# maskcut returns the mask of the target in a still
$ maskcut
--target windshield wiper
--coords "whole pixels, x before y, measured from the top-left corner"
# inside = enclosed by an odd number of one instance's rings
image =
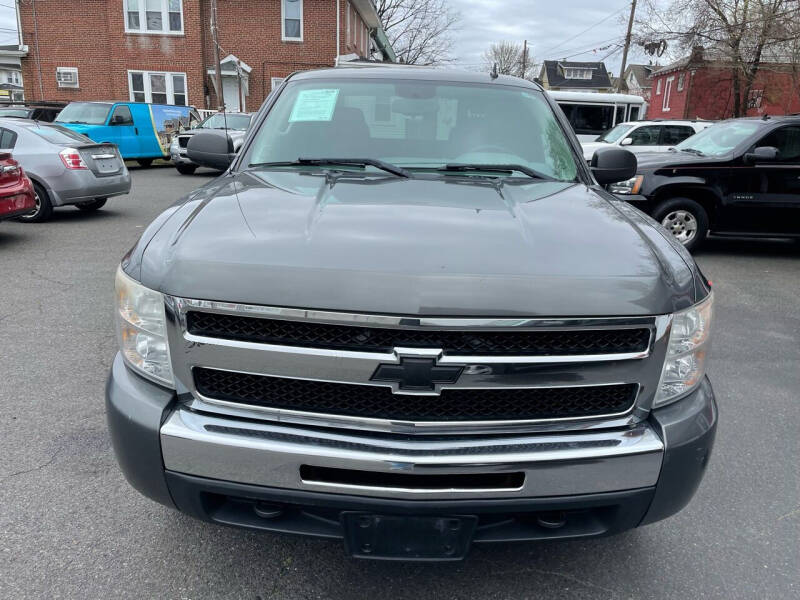
[[[437,169],[437,171],[444,172],[457,172],[478,171],[508,173],[512,173],[515,171],[522,173],[532,178],[550,181],[555,179],[550,176],[523,165],[513,164],[457,164],[447,164],[443,167]]]
[[[705,156],[705,155],[702,151],[692,148],[681,148],[680,150],[681,152],[685,152],[696,155],[697,156]]]
[[[301,158],[294,161],[252,163],[248,165],[249,167],[290,166],[303,166],[307,165],[316,166],[331,166],[340,165],[365,166],[372,166],[402,178],[409,178],[411,175],[408,171],[400,167],[378,159],[366,158]]]

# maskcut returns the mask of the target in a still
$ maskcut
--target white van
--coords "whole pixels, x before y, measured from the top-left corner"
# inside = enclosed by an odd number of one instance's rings
[[[646,103],[641,96],[627,94],[584,92],[557,91],[546,92],[553,98],[563,111],[581,142],[595,141],[600,135],[611,129],[618,123],[644,119],[646,110]]]

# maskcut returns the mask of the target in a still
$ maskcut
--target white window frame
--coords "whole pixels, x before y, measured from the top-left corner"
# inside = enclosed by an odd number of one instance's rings
[[[592,70],[587,68],[575,67],[564,67],[564,75],[565,79],[569,79],[592,80]]]
[[[79,88],[79,82],[78,67],[56,67],[56,80],[59,88],[70,88],[72,89]],[[68,74],[74,75],[74,82],[65,82],[58,78],[61,73],[65,74],[70,73]]]
[[[132,74],[143,74],[143,80],[145,99],[145,103],[152,103],[152,93],[150,79],[150,75],[165,75],[166,83],[167,105],[174,105],[175,95],[174,89],[173,76],[179,75],[183,76],[185,90],[184,95],[186,99],[185,106],[190,106],[188,92],[188,79],[185,72],[172,72],[156,71],[134,70],[127,70],[128,76],[129,98],[131,102],[137,102],[134,98],[134,91],[132,87]]]
[[[674,76],[671,76],[666,79],[663,98],[662,105],[662,112],[668,112],[671,110],[669,105],[671,98],[672,85],[675,78]]]
[[[181,30],[172,32],[169,28],[169,0],[160,0],[162,4],[162,27],[167,26],[166,30],[155,31],[147,30],[146,17],[146,0],[139,0],[139,9],[138,7],[140,29],[130,29],[128,25],[128,0],[124,0],[122,4],[123,6],[123,13],[124,31],[127,33],[147,35],[160,35],[183,36],[185,27],[183,0],[180,0],[181,24]]]
[[[300,42],[304,41],[304,11],[303,0],[297,0],[300,5],[300,37],[286,37],[285,24],[286,20],[285,13],[285,8],[286,0],[280,0],[281,8],[281,41]]]
[[[656,90],[656,95],[661,95],[662,87],[662,80],[660,77],[657,81]]]
[[[283,83],[284,79],[285,78],[279,77],[271,77],[271,91],[276,89],[277,88]]]

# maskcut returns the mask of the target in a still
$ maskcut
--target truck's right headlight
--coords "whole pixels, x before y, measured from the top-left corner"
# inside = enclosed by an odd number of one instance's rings
[[[115,319],[120,349],[126,363],[137,372],[163,385],[174,387],[166,330],[166,321],[163,295],[142,285],[126,275],[120,266],[115,277],[116,307]]]
[[[654,402],[654,407],[662,406],[680,398],[693,390],[701,383],[705,373],[705,368],[710,342],[713,308],[713,293],[710,293],[704,300],[688,309],[675,313],[673,317],[667,353],[659,385]]]

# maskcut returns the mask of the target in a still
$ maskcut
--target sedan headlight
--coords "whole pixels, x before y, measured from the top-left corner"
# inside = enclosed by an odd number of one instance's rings
[[[140,284],[128,277],[119,266],[116,275],[115,283],[116,297],[116,311],[115,318],[120,349],[127,364],[137,372],[163,385],[174,387],[174,383],[166,333],[166,322],[163,295]]]
[[[608,187],[608,191],[613,194],[638,194],[641,188],[643,181],[643,175],[638,175],[628,180],[611,184]]]
[[[710,293],[706,299],[688,309],[674,314],[673,317],[667,353],[659,385],[654,402],[654,407],[661,406],[682,397],[697,387],[701,382],[705,374],[705,366],[710,344],[710,337],[712,321],[713,293]]]

